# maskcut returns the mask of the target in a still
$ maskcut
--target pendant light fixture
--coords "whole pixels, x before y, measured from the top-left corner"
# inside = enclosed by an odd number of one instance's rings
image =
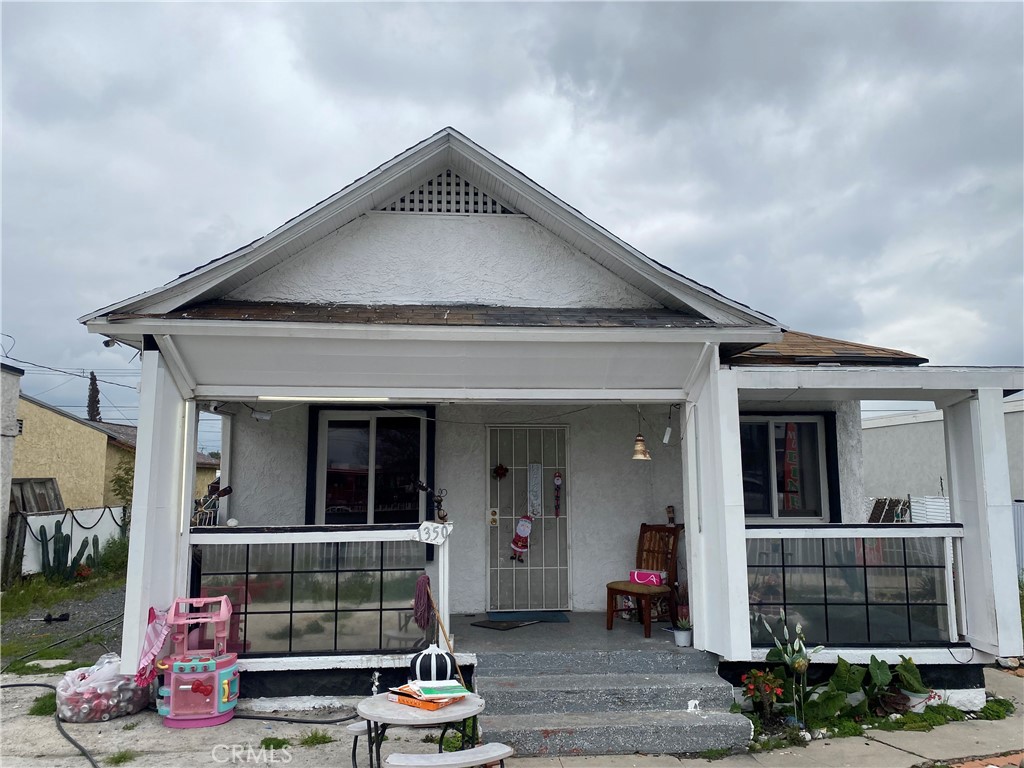
[[[638,429],[634,444],[632,460],[650,461],[652,456],[647,448],[645,439],[641,432],[640,425],[641,417],[639,404],[637,404],[637,415]]]

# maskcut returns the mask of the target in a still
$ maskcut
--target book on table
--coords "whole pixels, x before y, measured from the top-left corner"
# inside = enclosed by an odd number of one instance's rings
[[[455,696],[441,697],[435,696],[425,697],[411,684],[395,688],[391,688],[387,694],[387,700],[393,702],[427,710],[437,710],[460,701],[464,696]]]
[[[439,699],[464,696],[473,693],[455,680],[433,681],[412,680],[408,683],[408,687],[415,691],[421,699]]]

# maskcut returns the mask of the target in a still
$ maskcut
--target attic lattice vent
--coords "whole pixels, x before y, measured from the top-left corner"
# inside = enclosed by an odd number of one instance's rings
[[[428,180],[416,188],[383,206],[378,210],[395,212],[438,213],[511,214],[516,213],[449,169],[435,177]]]

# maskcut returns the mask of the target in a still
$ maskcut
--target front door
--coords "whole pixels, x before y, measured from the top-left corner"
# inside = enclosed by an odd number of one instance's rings
[[[502,426],[489,428],[489,491],[490,507],[488,511],[489,543],[489,611],[528,610],[569,610],[570,604],[568,529],[570,509],[567,452],[567,426]]]

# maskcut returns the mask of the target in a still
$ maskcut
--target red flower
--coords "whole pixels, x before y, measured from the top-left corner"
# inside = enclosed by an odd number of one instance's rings
[[[783,691],[782,688],[776,688],[775,690],[775,694],[778,695],[782,695]]]
[[[746,682],[748,675],[744,674],[740,677],[741,682]]]

